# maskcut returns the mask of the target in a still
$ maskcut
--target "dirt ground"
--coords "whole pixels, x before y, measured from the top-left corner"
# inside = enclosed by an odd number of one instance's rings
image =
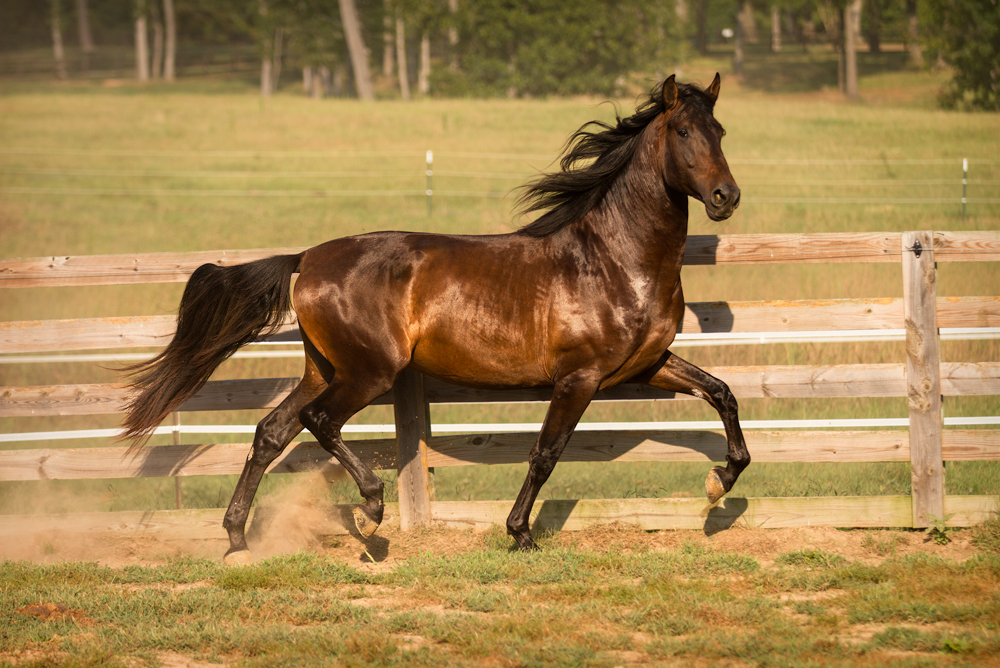
[[[952,541],[940,546],[920,530],[846,530],[824,527],[773,529],[732,528],[709,536],[700,531],[685,530],[648,532],[626,524],[609,524],[574,532],[558,532],[542,540],[542,544],[572,546],[596,552],[636,553],[672,550],[688,542],[721,552],[733,552],[757,558],[763,567],[770,567],[781,554],[808,549],[839,555],[851,561],[873,564],[894,557],[920,552],[962,562],[978,552],[970,542],[971,530],[949,531]],[[367,541],[356,535],[310,533],[299,526],[281,536],[250,539],[250,547],[256,559],[303,550],[323,554],[365,571],[383,572],[414,555],[425,553],[452,555],[483,549],[488,543],[496,546],[501,527],[485,531],[431,527],[404,532],[391,522],[384,525]],[[227,540],[162,540],[153,535],[114,533],[74,533],[70,527],[51,527],[7,543],[0,551],[0,558],[47,563],[66,561],[89,561],[112,567],[131,565],[158,565],[182,556],[220,559],[228,546]]]

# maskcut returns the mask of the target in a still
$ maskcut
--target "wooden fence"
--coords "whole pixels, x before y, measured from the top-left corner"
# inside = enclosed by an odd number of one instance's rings
[[[944,461],[1000,460],[1000,429],[943,429],[941,395],[1000,395],[1000,361],[940,363],[938,329],[1000,327],[1000,296],[939,298],[936,294],[936,262],[1000,261],[1000,232],[917,232],[904,233],[690,236],[684,263],[689,265],[886,262],[902,264],[903,299],[852,299],[688,304],[682,332],[778,332],[905,329],[906,359],[894,364],[709,368],[710,372],[728,382],[738,398],[909,397],[908,430],[748,430],[745,437],[755,462],[912,462],[911,496],[728,499],[711,510],[702,499],[643,499],[546,501],[537,503],[533,526],[573,530],[598,522],[625,521],[647,529],[720,528],[737,522],[766,527],[813,525],[856,527],[918,527],[951,514],[950,526],[975,525],[998,510],[995,497],[944,494]],[[435,467],[525,462],[535,433],[430,435],[430,403],[547,401],[548,389],[498,392],[461,388],[405,371],[392,391],[376,403],[395,405],[396,438],[355,441],[350,446],[374,468],[399,470],[399,503],[388,508],[405,528],[429,522],[468,527],[503,523],[511,501],[435,502],[429,470]],[[123,447],[0,450],[0,481],[231,474],[241,471],[249,444],[181,444],[147,447],[134,457],[125,459]],[[229,265],[300,249],[35,258],[0,261],[0,288],[123,284],[184,281],[203,262]],[[171,315],[0,323],[0,353],[161,346],[171,337],[175,320]],[[725,460],[726,440],[722,431],[580,431],[571,440],[562,461],[715,462]],[[0,417],[120,413],[124,389],[116,384],[0,388]],[[158,537],[222,537],[222,509],[78,514],[73,524],[80,529],[155,532]],[[181,411],[225,410],[274,407],[284,398],[298,379],[210,381]],[[269,468],[272,473],[304,471],[328,460],[325,452],[313,442],[295,442]],[[624,385],[599,393],[598,402],[684,398],[640,385]],[[0,535],[21,532],[35,524],[35,517],[0,516]],[[292,322],[277,337],[295,339]]]

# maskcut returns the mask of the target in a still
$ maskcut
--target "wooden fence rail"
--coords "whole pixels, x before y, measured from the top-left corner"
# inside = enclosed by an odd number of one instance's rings
[[[756,462],[911,462],[911,496],[789,499],[728,499],[718,508],[706,509],[703,501],[688,499],[648,499],[540,502],[536,525],[575,529],[597,521],[629,520],[649,529],[726,526],[738,521],[759,525],[922,526],[953,512],[952,525],[976,523],[997,510],[994,498],[944,495],[944,461],[1000,460],[1000,429],[942,429],[941,396],[1000,395],[1000,362],[939,362],[938,329],[944,327],[1000,327],[1000,296],[937,297],[935,262],[1000,261],[1000,232],[911,232],[854,234],[691,236],[685,257],[686,264],[738,264],[892,262],[901,264],[904,298],[689,303],[681,331],[706,333],[900,329],[906,331],[906,359],[894,364],[722,367],[707,370],[727,382],[739,398],[908,397],[909,430],[854,431],[749,430],[746,440]],[[438,403],[548,401],[550,390],[543,388],[502,392],[461,388],[407,371],[378,403],[395,405],[396,438],[355,441],[351,445],[370,466],[399,470],[400,504],[391,507],[405,528],[433,520],[458,527],[503,522],[511,502],[446,503],[434,501],[429,470],[435,467],[525,462],[535,433],[431,435],[428,405]],[[241,471],[248,444],[179,444],[149,447],[127,457],[124,446],[0,450],[0,481],[230,474]],[[281,249],[0,260],[0,288],[121,284],[183,281],[203,262],[232,264],[302,249]],[[0,353],[14,353],[163,346],[174,332],[173,316],[130,317],[0,323]],[[578,431],[563,456],[564,461],[723,461],[726,447],[722,431]],[[114,384],[0,387],[0,417],[112,414],[122,411],[124,388]],[[181,411],[273,408],[293,388],[295,378],[211,381]],[[220,510],[80,515],[81,525],[132,531],[143,527],[169,533],[187,521],[219,535]],[[309,470],[327,462],[328,455],[313,442],[293,443],[268,470],[276,473]],[[645,386],[624,385],[599,393],[598,401],[690,399]],[[29,520],[0,517],[0,535],[13,530]],[[293,320],[274,338],[293,342],[299,337]]]

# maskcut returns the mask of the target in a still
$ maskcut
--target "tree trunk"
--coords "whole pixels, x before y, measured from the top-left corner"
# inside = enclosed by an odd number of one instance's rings
[[[409,72],[407,64],[406,54],[405,31],[404,21],[401,16],[397,14],[396,21],[396,48],[398,76],[401,95],[403,100],[410,100],[410,94],[408,76]]]
[[[391,77],[393,73],[395,55],[393,48],[395,37],[393,12],[391,5],[391,0],[385,0],[384,4],[383,31],[383,45],[382,72],[385,77]]]
[[[261,62],[261,74],[260,79],[261,93],[262,97],[270,97],[272,94],[272,62],[269,55],[263,55]]]
[[[418,90],[423,95],[428,95],[430,91],[430,86],[429,82],[431,71],[430,48],[430,39],[428,33],[424,32],[421,39],[420,62],[418,82]]]
[[[141,0],[137,3],[137,16],[135,22],[135,33],[136,67],[137,79],[141,82],[146,82],[149,78],[149,57],[147,37],[147,28],[145,6],[145,2]]]
[[[771,50],[774,54],[780,52],[782,47],[781,40],[781,19],[780,10],[777,5],[771,5]]]
[[[458,56],[459,33],[456,24],[459,7],[458,0],[449,0],[448,4],[451,17],[451,21],[448,30],[448,42],[450,49],[450,59],[449,68],[453,71],[458,71],[459,67]]]
[[[95,52],[95,48],[91,29],[89,21],[89,13],[87,0],[76,0],[77,14],[77,19],[79,34],[80,47],[82,52],[87,53]]]
[[[882,7],[882,0],[870,0],[868,4],[868,20],[867,41],[870,53],[879,53],[881,49]]]
[[[696,0],[696,42],[698,52],[702,55],[707,55],[708,50],[707,27],[708,0]]]
[[[164,36],[163,25],[158,16],[154,13],[152,19],[152,34],[153,32],[150,78],[155,80],[161,78],[163,70],[163,58]]]
[[[741,15],[738,14],[735,29],[735,40],[733,66],[735,74],[740,75],[743,73],[744,46],[744,24]]]
[[[53,49],[55,64],[56,75],[59,79],[63,80],[67,79],[67,70],[62,38],[61,25],[61,21],[60,0],[50,0],[51,8],[51,32],[53,43]]]
[[[374,95],[370,71],[368,65],[368,58],[355,6],[353,0],[339,0],[340,11],[354,75],[355,85],[359,97],[363,100],[374,100]]]
[[[271,92],[277,92],[282,68],[283,38],[283,28],[279,27],[275,31],[273,46],[272,64],[271,73]]]
[[[916,0],[906,0],[907,26],[907,49],[909,53],[910,64],[919,67],[924,66],[924,60],[920,44],[919,25],[917,11]]]
[[[744,38],[745,42],[752,44],[757,44],[759,40],[753,8],[749,0],[745,0],[740,11],[740,16],[743,26]]]
[[[163,8],[166,36],[163,73],[163,77],[166,81],[171,82],[175,80],[176,74],[176,43],[177,39],[176,16],[173,0],[163,0]]]
[[[860,16],[862,0],[854,0],[844,9],[845,15],[844,44],[845,66],[845,93],[849,100],[858,100],[858,79],[857,62],[856,39]]]

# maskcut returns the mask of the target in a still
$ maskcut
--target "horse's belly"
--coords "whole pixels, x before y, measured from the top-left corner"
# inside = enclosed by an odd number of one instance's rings
[[[446,331],[426,332],[414,348],[411,366],[422,372],[445,381],[474,387],[507,388],[527,387],[551,384],[551,380],[546,372],[542,353],[537,349],[537,342],[533,344],[527,336],[504,336],[504,332],[492,331],[482,331],[467,325],[463,327],[450,328]]]

